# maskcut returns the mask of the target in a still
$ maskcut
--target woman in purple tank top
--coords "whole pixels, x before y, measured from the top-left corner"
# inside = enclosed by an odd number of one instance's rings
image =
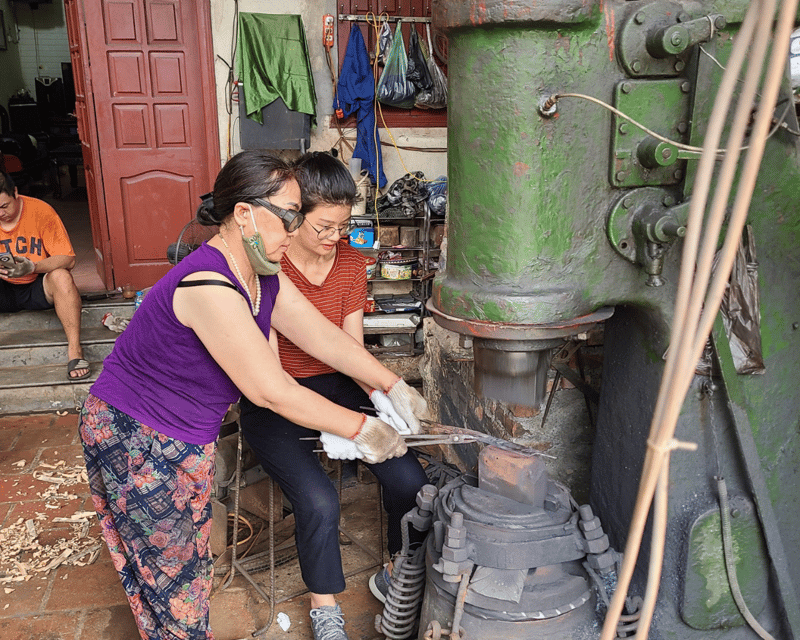
[[[197,217],[204,224],[219,225],[219,233],[179,263],[153,287],[118,340],[81,411],[80,430],[94,504],[107,543],[143,639],[158,640],[165,638],[214,639],[209,624],[209,595],[212,583],[210,498],[216,437],[227,407],[242,395],[258,406],[267,407],[299,425],[320,431],[327,447],[351,446],[369,464],[406,454],[406,446],[394,428],[381,419],[347,409],[302,386],[282,370],[277,352],[275,329],[317,359],[372,388],[382,390],[398,415],[412,417],[425,409],[424,400],[341,329],[324,318],[280,271],[279,262],[302,222],[300,190],[292,167],[277,157],[258,151],[245,151],[231,158],[216,178],[213,194],[205,195]],[[327,611],[325,634],[341,617]]]

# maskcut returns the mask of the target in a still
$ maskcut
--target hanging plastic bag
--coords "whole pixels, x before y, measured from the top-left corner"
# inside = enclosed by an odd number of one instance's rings
[[[378,61],[380,65],[385,65],[392,43],[392,33],[387,21],[383,21],[379,34],[378,41]]]
[[[407,78],[408,61],[401,31],[401,24],[398,20],[392,44],[385,67],[376,87],[377,98],[382,104],[400,108],[413,108],[415,98],[416,88]]]
[[[408,66],[407,77],[418,90],[428,90],[432,88],[433,84],[428,66],[421,47],[416,27],[412,24],[408,53]]]
[[[425,90],[420,90],[417,95],[416,104],[417,108],[432,109],[445,108],[447,103],[447,80],[442,70],[435,61],[432,49],[432,40],[430,30],[430,25],[426,23],[427,46],[421,45],[420,47],[426,62],[432,81],[432,88]]]

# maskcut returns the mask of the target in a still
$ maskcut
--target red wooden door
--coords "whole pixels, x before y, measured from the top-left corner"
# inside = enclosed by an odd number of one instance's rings
[[[84,150],[95,158],[93,179],[97,211],[97,231],[108,230],[103,255],[111,257],[114,286],[129,282],[140,288],[152,284],[168,270],[167,246],[176,240],[183,226],[193,217],[200,195],[210,190],[219,167],[219,151],[209,3],[195,0],[82,0],[85,46],[89,61],[87,88],[94,105],[94,114],[86,108],[87,129],[94,126],[96,131],[87,135]],[[65,0],[66,6],[77,0]]]
[[[80,26],[84,24],[82,1],[78,0],[64,0],[70,54],[73,70],[76,100],[75,106],[79,136],[81,142],[85,177],[91,222],[93,245],[97,271],[107,288],[114,288],[113,280],[110,242],[106,218],[98,203],[98,194],[102,194],[102,176],[94,169],[100,166],[95,126],[94,103],[91,98],[89,68],[89,62],[85,30]]]

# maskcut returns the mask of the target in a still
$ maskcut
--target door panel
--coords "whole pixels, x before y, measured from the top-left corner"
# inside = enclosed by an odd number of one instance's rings
[[[138,287],[150,286],[170,268],[165,252],[194,214],[201,194],[210,190],[219,165],[216,102],[213,93],[213,60],[207,3],[188,0],[85,0],[87,45],[92,57],[91,79],[95,110],[97,140],[101,158],[104,215],[110,241],[115,284],[129,282]]]
[[[90,69],[83,14],[83,5],[80,0],[64,0],[70,57],[72,64],[76,98],[75,106],[79,138],[81,143],[84,171],[91,224],[92,240],[97,272],[108,289],[115,287],[112,271],[111,246],[102,195],[102,177],[97,175],[96,168],[100,166],[97,142],[93,101],[86,96],[92,93],[86,88],[91,86]]]

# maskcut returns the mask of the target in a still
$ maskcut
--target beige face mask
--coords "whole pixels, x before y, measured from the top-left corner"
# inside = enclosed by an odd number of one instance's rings
[[[257,228],[255,217],[251,211],[252,218],[255,232],[252,236],[246,237],[242,226],[239,227],[242,234],[244,250],[253,269],[256,274],[264,276],[276,275],[281,269],[280,263],[270,261],[266,255],[263,239]]]

